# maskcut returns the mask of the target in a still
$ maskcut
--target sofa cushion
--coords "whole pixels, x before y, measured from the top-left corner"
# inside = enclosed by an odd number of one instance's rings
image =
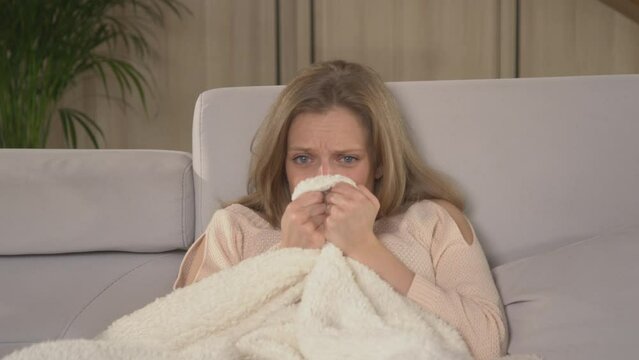
[[[636,285],[639,273],[639,226],[630,225],[606,231],[601,235],[580,241],[546,253],[529,257],[502,265],[493,269],[497,284],[502,296],[509,322],[511,336],[509,353],[537,353],[547,360],[594,359],[625,359],[636,358],[637,335],[636,330],[639,325],[639,311],[635,310],[639,302],[639,290]]]
[[[116,252],[96,252],[81,254],[13,256],[0,256],[0,336],[0,358],[12,351],[41,341],[71,338],[92,338],[104,330],[115,320],[140,308],[171,291],[184,251],[174,251],[165,253],[143,254]]]
[[[39,149],[2,149],[0,153],[0,226],[2,237],[0,244],[0,255],[44,254],[95,251],[116,251],[157,252],[186,248],[193,240],[194,215],[192,162],[190,154],[176,151],[154,150],[83,150]]]

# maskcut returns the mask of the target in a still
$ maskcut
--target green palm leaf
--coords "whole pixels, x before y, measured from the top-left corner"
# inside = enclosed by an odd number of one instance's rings
[[[57,110],[62,123],[64,133],[65,141],[68,147],[77,148],[77,133],[75,127],[76,123],[82,127],[87,135],[90,139],[95,148],[100,148],[94,131],[96,131],[104,141],[104,134],[100,127],[96,124],[94,120],[84,113],[74,109],[66,108],[62,108]]]
[[[45,147],[51,122],[57,118],[61,122],[67,146],[76,148],[78,144],[78,125],[96,148],[99,147],[98,134],[104,141],[104,134],[96,122],[83,112],[69,108],[59,108],[60,98],[85,74],[93,74],[102,85],[108,99],[112,98],[109,87],[110,79],[115,79],[119,96],[125,103],[127,95],[133,94],[140,99],[146,113],[148,114],[146,92],[150,87],[145,75],[131,62],[115,56],[116,45],[120,44],[143,60],[151,50],[146,38],[152,35],[153,26],[163,26],[166,11],[179,16],[190,11],[178,0],[0,0],[0,147]],[[133,16],[117,16],[123,12]]]

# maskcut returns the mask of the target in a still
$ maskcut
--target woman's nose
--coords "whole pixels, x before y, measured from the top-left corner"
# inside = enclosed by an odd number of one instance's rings
[[[318,171],[318,175],[331,175],[332,173],[330,163],[327,161],[322,161],[320,164]]]

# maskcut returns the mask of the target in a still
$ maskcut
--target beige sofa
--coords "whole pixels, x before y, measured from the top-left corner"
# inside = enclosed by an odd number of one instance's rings
[[[633,359],[637,335],[639,292],[639,195],[635,188],[639,183],[639,75],[389,83],[409,123],[414,140],[428,163],[451,176],[463,189],[469,202],[466,211],[488,256],[507,311],[511,334],[510,353],[537,353],[548,359]],[[157,150],[0,150],[0,356],[20,347],[48,339],[94,336],[117,318],[169,292],[184,251],[203,230],[221,200],[230,200],[244,193],[251,137],[281,86],[216,89],[202,93],[196,104],[193,126],[193,154]]]

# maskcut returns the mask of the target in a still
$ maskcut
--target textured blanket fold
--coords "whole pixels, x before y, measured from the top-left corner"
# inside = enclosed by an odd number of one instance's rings
[[[37,344],[10,354],[6,360],[32,359],[325,359],[472,359],[464,341],[452,327],[396,292],[373,272],[356,261],[344,257],[339,249],[328,243],[322,250],[282,249],[248,259],[233,267],[215,274],[187,287],[179,289],[116,321],[94,339],[64,340]]]

